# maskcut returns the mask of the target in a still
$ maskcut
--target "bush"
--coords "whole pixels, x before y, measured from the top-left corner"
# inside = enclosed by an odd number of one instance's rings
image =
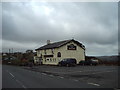
[[[21,61],[19,60],[11,60],[11,64],[14,65],[20,65]]]

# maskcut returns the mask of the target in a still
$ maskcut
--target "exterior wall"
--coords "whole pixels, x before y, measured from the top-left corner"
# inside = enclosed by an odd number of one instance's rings
[[[73,42],[70,43],[69,43],[64,46],[59,48],[58,51],[59,52],[61,52],[61,58],[60,59],[69,58],[75,58],[77,60],[77,64],[80,62],[78,61],[85,60],[85,52],[84,54],[85,50],[83,49]],[[69,44],[73,44],[78,47],[77,48],[76,50],[67,50],[67,45],[71,45]],[[59,58],[57,58],[58,60],[59,61]]]
[[[53,49],[53,53],[52,54],[52,49],[48,49],[46,50],[46,54],[45,54],[45,50],[38,50],[37,52],[37,56],[40,57],[42,53],[43,64],[50,64],[57,65],[59,61],[65,58],[75,58],[77,60],[77,64],[80,62],[78,61],[85,60],[85,55],[84,52],[86,51],[73,42],[72,42],[70,43],[69,43],[59,48],[57,48]],[[67,50],[67,45],[71,45],[69,44],[73,44],[78,48],[75,50]],[[44,55],[49,55],[53,55],[53,57],[46,57],[45,59]],[[57,57],[58,52],[62,53],[61,54],[61,57]]]
[[[57,65],[57,61],[56,56],[57,58],[56,54],[57,56],[56,51],[56,49],[53,49],[53,53],[52,54],[52,49],[48,49],[46,50],[46,54],[45,54],[45,50],[38,50],[37,52],[37,56],[40,57],[42,53],[42,58],[43,64],[52,64]],[[45,59],[44,55],[49,55],[53,55],[53,57],[46,57]]]
[[[34,56],[34,62],[35,64],[40,62],[39,58],[36,56]]]

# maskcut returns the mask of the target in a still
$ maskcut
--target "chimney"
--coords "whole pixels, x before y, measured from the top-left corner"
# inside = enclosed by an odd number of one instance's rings
[[[50,44],[50,40],[47,40],[47,45]]]

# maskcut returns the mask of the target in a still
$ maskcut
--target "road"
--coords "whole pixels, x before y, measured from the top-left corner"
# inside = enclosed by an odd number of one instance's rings
[[[77,80],[65,78],[63,77],[50,75],[45,73],[36,72],[21,68],[22,67],[12,66],[3,65],[2,70],[2,88],[100,88],[100,86],[89,83],[85,83]]]
[[[103,88],[118,88],[118,66],[103,66],[105,65],[101,66],[102,65],[96,66],[82,66],[78,65],[75,67],[66,67],[50,66],[42,65],[40,66],[34,66],[33,68],[23,67],[23,68],[33,71],[49,74],[56,76],[60,76],[66,78],[74,79],[74,80],[87,83],[92,84],[97,86],[101,86]]]

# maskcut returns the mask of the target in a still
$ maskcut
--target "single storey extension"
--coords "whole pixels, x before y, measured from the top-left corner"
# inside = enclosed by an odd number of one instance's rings
[[[43,62],[41,63],[46,64],[57,65],[60,60],[67,58],[75,58],[77,60],[77,64],[80,62],[78,61],[85,60],[85,46],[79,42],[73,39],[69,39],[71,40],[66,40],[53,43],[50,42],[50,40],[47,40],[47,44],[37,49],[35,49],[37,53],[37,57],[39,57],[39,59]]]

